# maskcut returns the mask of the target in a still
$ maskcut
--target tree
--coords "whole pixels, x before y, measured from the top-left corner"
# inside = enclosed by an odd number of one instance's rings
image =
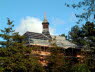
[[[81,27],[78,27],[77,25],[73,27],[72,28],[70,32],[69,33],[69,38],[71,41],[79,46],[83,46],[94,47],[95,45],[95,24],[90,22],[86,22],[86,24]]]
[[[70,29],[72,30],[70,31],[68,36],[69,40],[78,46],[82,46],[87,45],[86,41],[84,39],[83,32],[81,28],[77,25],[76,25]]]
[[[79,29],[78,25],[74,25],[76,26],[72,27],[71,31],[69,33],[69,37],[68,35],[69,40],[70,40],[74,43],[78,45],[81,43],[79,43],[79,39],[80,27]]]
[[[64,34],[60,34],[62,35],[58,35],[64,37],[67,39],[67,36]]]
[[[72,67],[72,72],[90,72],[90,71],[87,65],[83,64],[77,64]]]
[[[83,13],[79,14],[75,14],[76,17],[80,19],[79,20],[77,23],[79,23],[84,21],[88,22],[86,21],[95,22],[95,0],[79,0],[81,1],[77,1],[76,4],[66,4],[67,7],[73,7],[75,9],[81,9],[81,12]],[[78,3],[77,4],[77,2],[78,2]]]
[[[1,30],[2,32],[2,34],[0,34],[0,38],[1,37],[6,41],[1,42],[1,43],[4,48],[0,48],[0,71],[3,72],[44,72],[44,70],[40,63],[38,61],[31,53],[32,49],[31,51],[31,48],[27,48],[24,44],[25,43],[23,39],[24,39],[24,36],[20,36],[17,32],[13,32],[15,31],[11,28],[15,25],[12,24],[12,20],[11,22],[9,18],[8,20],[8,24],[7,22],[8,26],[8,28],[3,29],[5,30]]]
[[[6,41],[2,41],[2,43],[0,40],[0,44],[4,47],[8,47],[7,48],[11,46],[12,42],[12,35],[14,32],[14,30],[12,28],[14,27],[13,22],[14,21],[10,21],[9,17],[8,19],[8,23],[7,21],[8,28],[4,28],[4,30],[1,29],[2,34],[1,32],[0,37],[4,38],[2,39]]]
[[[87,23],[81,26],[83,27],[74,26],[69,33],[69,39],[78,46],[79,49],[81,47],[82,48],[81,51],[82,56],[84,56],[83,61],[83,63],[87,65],[91,70],[95,69],[94,63],[95,63],[94,57],[95,55],[94,53],[95,49],[95,24],[92,22],[85,22]]]
[[[47,56],[48,65],[47,63],[47,70],[45,71],[50,72],[70,72],[70,68],[73,66],[69,63],[71,62],[68,60],[65,61],[65,57],[62,52],[60,48],[56,47],[52,48],[50,48],[51,54],[48,58]]]

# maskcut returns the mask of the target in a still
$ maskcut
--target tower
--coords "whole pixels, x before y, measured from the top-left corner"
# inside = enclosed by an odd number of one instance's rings
[[[46,15],[44,15],[44,19],[42,23],[43,29],[42,34],[43,34],[49,38],[51,39],[50,33],[49,30],[49,22],[47,20]]]

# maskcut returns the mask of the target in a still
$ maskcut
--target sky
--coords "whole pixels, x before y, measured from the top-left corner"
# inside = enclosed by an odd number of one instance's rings
[[[77,20],[74,14],[77,12],[77,11],[72,8],[69,8],[65,6],[66,1],[67,3],[71,3],[71,2],[75,3],[75,0],[0,0],[0,28],[3,29],[3,28],[8,26],[6,26],[7,22],[7,17],[11,19],[10,20],[14,21],[13,24],[15,25],[14,29],[22,35],[27,31],[36,32],[41,33],[42,31],[42,24],[41,24],[44,18],[44,13],[46,13],[46,16],[49,23],[49,29],[51,34],[53,35],[57,35],[64,34],[68,35],[68,33],[75,24],[76,26],[76,20]]]

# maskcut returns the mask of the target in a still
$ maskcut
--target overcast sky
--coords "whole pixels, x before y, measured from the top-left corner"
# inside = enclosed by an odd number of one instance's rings
[[[73,26],[77,23],[75,23],[76,21],[76,17],[74,15],[77,11],[74,10],[74,9],[66,7],[65,4],[66,2],[71,3],[71,2],[75,3],[74,0],[0,0],[0,28],[6,27],[6,25],[7,17],[14,21],[14,25],[15,25],[14,29],[22,34],[26,32],[27,31],[37,32],[41,33],[42,31],[42,24],[41,24],[44,18],[44,13],[45,11],[49,24],[50,22],[50,33],[54,35],[58,35],[63,34],[63,33],[67,35],[71,28]],[[76,1],[80,1],[78,0],[76,0]]]

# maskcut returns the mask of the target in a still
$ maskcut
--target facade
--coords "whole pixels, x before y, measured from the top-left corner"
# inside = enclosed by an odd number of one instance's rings
[[[71,43],[64,38],[66,37],[56,36],[50,35],[49,28],[49,23],[47,19],[46,20],[46,16],[44,16],[44,19],[42,23],[43,29],[42,33],[28,32],[28,31],[23,35],[27,37],[26,38],[25,40],[28,42],[25,44],[29,45],[33,45],[44,46],[51,47],[54,42],[58,47],[60,47],[67,48],[76,46],[72,43]]]

